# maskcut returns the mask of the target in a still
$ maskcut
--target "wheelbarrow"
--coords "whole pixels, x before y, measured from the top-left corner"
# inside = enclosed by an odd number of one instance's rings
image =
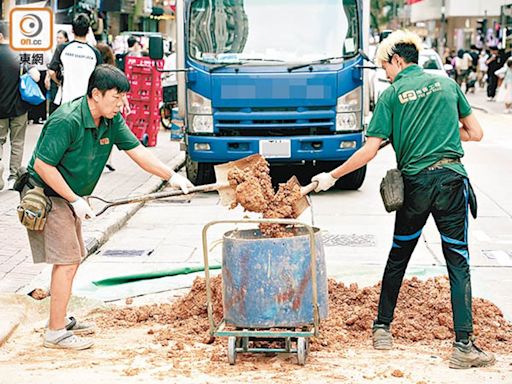
[[[207,312],[211,337],[227,337],[227,355],[229,364],[235,364],[237,353],[296,353],[298,365],[304,365],[309,351],[309,338],[318,335],[320,320],[326,318],[328,313],[327,300],[328,295],[324,253],[319,230],[297,220],[283,219],[244,219],[242,220],[218,220],[207,223],[203,228],[202,235],[205,275]],[[228,231],[224,234],[223,241],[222,269],[223,285],[223,318],[217,324],[213,316],[213,308],[209,269],[209,250],[207,234],[209,228],[218,224],[245,224],[248,223],[264,223],[293,225],[301,230],[294,238],[263,238],[257,229]],[[263,342],[271,342],[267,347]]]

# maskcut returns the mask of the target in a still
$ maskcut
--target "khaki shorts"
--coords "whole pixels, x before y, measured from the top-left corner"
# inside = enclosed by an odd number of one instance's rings
[[[44,263],[62,265],[79,264],[86,255],[86,251],[82,235],[81,220],[76,217],[68,202],[64,199],[56,197],[50,197],[52,204],[52,208],[49,214],[43,231],[35,231],[27,230],[34,263]]]

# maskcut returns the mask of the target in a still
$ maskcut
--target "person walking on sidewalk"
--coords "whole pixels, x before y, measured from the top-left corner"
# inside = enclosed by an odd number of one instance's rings
[[[13,53],[8,46],[8,36],[9,27],[7,23],[0,21],[0,190],[4,189],[3,172],[3,166],[1,161],[3,157],[3,148],[9,135],[11,148],[9,164],[8,189],[12,189],[16,179],[18,170],[21,166],[23,155],[26,129],[27,125],[27,112],[30,106],[23,101],[19,90],[20,76],[20,63],[19,56]]]
[[[480,141],[483,135],[482,129],[459,86],[451,79],[427,73],[418,65],[418,53],[422,45],[418,36],[409,32],[395,31],[379,47],[376,54],[377,63],[383,67],[391,84],[379,99],[366,134],[368,138],[364,146],[340,166],[331,171],[316,175],[311,180],[318,182],[316,192],[330,189],[339,178],[362,167],[375,157],[383,140],[390,139],[396,154],[398,169],[402,172],[404,184],[404,204],[396,213],[393,242],[383,277],[377,317],[373,326],[373,344],[375,349],[392,349],[392,336],[390,327],[406,267],[428,217],[432,214],[442,238],[442,247],[447,266],[451,287],[451,299],[456,340],[449,364],[450,368],[463,368],[487,366],[495,362],[494,356],[479,349],[473,341],[472,303],[467,230],[469,196],[472,195],[472,212],[476,217],[476,205],[465,169],[460,160],[464,153],[460,141]]]
[[[505,113],[507,114],[512,113],[512,58],[509,58],[503,68],[497,71],[496,74],[499,72],[503,72],[502,77],[503,75],[503,80],[498,91],[497,98],[497,102],[504,102],[505,106]]]
[[[96,66],[102,63],[101,54],[97,49],[87,43],[87,35],[90,25],[90,21],[88,16],[84,14],[78,14],[72,22],[72,27],[74,35],[74,40],[70,42],[62,44],[57,47],[51,62],[48,67],[50,76],[52,80],[59,84],[62,78],[62,85],[57,94],[54,103],[58,105],[68,102],[85,95],[87,88],[89,77]]]
[[[52,206],[42,231],[27,230],[34,263],[53,263],[50,290],[51,294],[49,323],[44,338],[44,347],[81,350],[93,346],[93,341],[74,335],[94,330],[91,325],[81,323],[67,316],[67,307],[75,275],[82,259],[86,256],[81,227],[83,220],[95,218],[95,214],[83,197],[92,193],[101,175],[113,146],[123,151],[145,171],[169,181],[172,187],[182,189],[186,194],[192,185],[189,180],[173,171],[142,146],[127,126],[119,111],[123,105],[123,98],[130,86],[126,76],[114,66],[104,64],[96,67],[89,80],[86,96],[60,106],[48,119],[39,138],[28,167],[28,179],[22,190],[22,198],[28,191],[36,186],[43,188],[46,195],[50,198]]]
[[[496,92],[498,85],[498,76],[494,73],[502,67],[502,64],[497,47],[491,47],[490,49],[491,53],[489,58],[486,63],[488,68],[487,72],[488,76],[487,97],[487,101],[495,101]]]

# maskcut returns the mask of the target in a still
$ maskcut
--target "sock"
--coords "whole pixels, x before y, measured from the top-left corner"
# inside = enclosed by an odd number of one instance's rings
[[[470,333],[466,331],[456,331],[456,342],[462,342],[466,345],[469,341],[469,337]]]
[[[65,334],[68,331],[64,328],[62,329],[56,330],[52,330],[48,329],[45,333],[45,339],[48,341],[53,341]]]
[[[387,327],[388,329],[390,326],[390,322],[381,321],[377,319],[377,320],[374,321],[374,325],[383,325]]]

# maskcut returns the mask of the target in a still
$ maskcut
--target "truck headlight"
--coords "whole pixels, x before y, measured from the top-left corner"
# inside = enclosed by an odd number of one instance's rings
[[[361,111],[362,93],[362,87],[358,87],[352,91],[342,96],[337,99],[336,112],[340,113],[345,112],[357,112]]]
[[[361,118],[362,92],[362,87],[358,87],[352,91],[338,98],[336,108],[336,131],[359,131],[363,129]]]
[[[212,113],[211,100],[199,94],[192,91],[193,90],[187,90],[188,114],[196,114],[211,115]]]
[[[352,131],[360,129],[360,122],[358,118],[358,113],[338,113],[336,116],[336,131]]]
[[[213,133],[213,116],[211,115],[192,115],[190,116],[192,121],[190,125],[189,125],[191,132],[196,133]]]

